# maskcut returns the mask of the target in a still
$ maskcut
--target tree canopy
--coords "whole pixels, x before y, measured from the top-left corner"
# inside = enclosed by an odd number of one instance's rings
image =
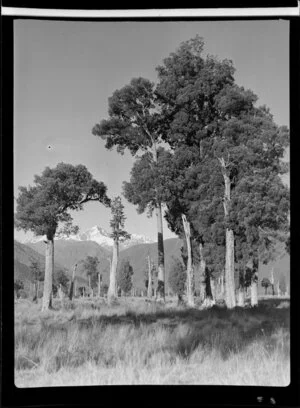
[[[16,227],[27,231],[31,230],[37,235],[46,235],[53,238],[59,225],[71,226],[72,218],[69,212],[71,210],[81,210],[84,203],[91,201],[98,201],[102,203],[106,206],[110,206],[110,201],[106,194],[107,187],[103,183],[95,180],[84,165],[80,165],[74,166],[70,164],[60,163],[54,168],[46,167],[41,176],[35,174],[34,181],[35,186],[23,187],[19,187],[20,194],[17,199]]]

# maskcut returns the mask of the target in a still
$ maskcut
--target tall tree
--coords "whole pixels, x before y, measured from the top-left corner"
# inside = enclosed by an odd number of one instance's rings
[[[111,230],[112,228],[111,238],[113,238],[113,254],[111,263],[110,274],[110,280],[108,294],[108,300],[110,304],[117,295],[116,279],[117,275],[117,271],[119,256],[119,243],[125,240],[130,238],[130,234],[127,233],[124,229],[125,220],[124,207],[122,203],[121,198],[118,196],[112,200],[111,204],[111,208],[112,218],[110,222]]]
[[[54,241],[55,235],[59,232],[58,228],[62,224],[64,232],[74,232],[77,228],[72,226],[72,218],[69,212],[71,210],[82,210],[83,204],[89,201],[98,201],[107,206],[111,205],[106,193],[106,186],[101,182],[97,182],[88,171],[84,165],[80,165],[74,166],[70,164],[60,163],[54,168],[46,167],[41,176],[36,175],[34,178],[34,186],[24,187],[19,187],[20,192],[17,199],[16,226],[18,229],[29,230],[33,231],[35,235],[45,235],[46,252],[45,263],[45,270],[44,289],[42,306],[42,310],[47,310],[51,305],[53,272],[54,266]]]
[[[145,151],[149,152],[153,168],[155,168],[158,158],[157,150],[161,139],[161,133],[162,119],[158,111],[158,107],[156,103],[155,90],[154,84],[148,80],[143,78],[133,78],[130,83],[119,90],[115,91],[108,101],[109,107],[109,119],[103,120],[94,126],[92,132],[94,135],[102,137],[106,142],[105,147],[110,150],[113,146],[117,146],[117,151],[122,154],[126,148],[134,155],[139,151]],[[162,204],[159,198],[160,196],[154,192],[155,199],[151,198],[157,218],[158,244],[158,263],[160,295],[164,298],[165,294],[164,284],[165,280],[164,249],[162,215]]]

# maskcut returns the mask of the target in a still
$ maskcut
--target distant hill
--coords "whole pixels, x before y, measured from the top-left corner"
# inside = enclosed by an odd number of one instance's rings
[[[15,240],[14,243],[14,279],[20,279],[24,281],[31,280],[31,273],[30,266],[32,261],[37,261],[40,265],[42,270],[44,270],[45,260],[45,256],[31,248],[27,245],[21,243]],[[56,261],[55,264],[55,270],[62,269],[66,269]]]
[[[129,260],[133,268],[134,274],[133,278],[134,286],[140,289],[145,289],[144,277],[144,273],[147,267],[146,259],[148,255],[151,257],[155,264],[157,264],[157,243],[150,244],[142,244],[131,247],[120,252],[120,260],[125,259]],[[172,264],[172,257],[179,258],[181,255],[180,249],[182,244],[180,239],[176,238],[171,238],[164,241],[165,255],[166,281],[168,281],[169,272]]]
[[[102,247],[94,241],[86,241],[64,240],[56,240],[54,247],[55,260],[62,265],[68,269],[72,269],[73,265],[84,259],[87,256],[97,256],[101,262],[104,261],[108,266],[109,262],[107,259],[111,252]],[[41,254],[44,254],[45,250],[45,244],[42,242],[38,242],[34,243],[29,243],[26,245]]]

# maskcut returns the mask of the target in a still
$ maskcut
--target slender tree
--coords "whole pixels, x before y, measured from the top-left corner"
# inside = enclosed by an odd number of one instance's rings
[[[266,278],[263,278],[261,282],[261,286],[265,289],[265,294],[267,294],[267,291],[268,289],[271,285],[271,283],[269,279],[265,277]]]
[[[97,182],[83,165],[74,166],[70,164],[60,163],[54,168],[46,167],[41,176],[36,175],[34,179],[35,186],[31,187],[19,187],[20,192],[17,200],[16,227],[26,231],[31,230],[37,235],[46,235],[45,243],[46,247],[44,290],[42,306],[42,310],[47,310],[51,305],[53,272],[54,266],[54,239],[60,224],[64,226],[64,232],[73,232],[76,228],[72,227],[72,218],[69,212],[71,210],[82,210],[83,204],[89,201],[98,201],[109,207],[110,201],[106,195],[106,186],[101,182]]]
[[[158,111],[158,107],[156,103],[155,88],[153,83],[146,79],[142,78],[133,78],[130,83],[119,90],[115,91],[108,101],[109,107],[109,120],[103,120],[94,126],[92,132],[94,135],[102,137],[106,142],[105,147],[110,150],[115,145],[119,153],[123,154],[126,148],[134,155],[139,151],[146,151],[150,153],[152,167],[155,168],[158,160],[158,149],[161,139],[161,128],[163,120]],[[165,278],[164,251],[162,213],[162,204],[157,193],[156,198],[152,200],[157,220],[158,242],[158,260],[159,282],[160,295],[164,298],[165,294],[164,286]]]
[[[111,230],[112,228],[111,238],[113,238],[113,254],[111,263],[110,274],[110,280],[108,292],[108,302],[111,303],[117,295],[117,280],[116,282],[119,256],[119,243],[125,240],[130,238],[130,234],[127,233],[124,229],[125,220],[124,207],[122,203],[121,198],[118,196],[112,200],[111,206],[112,218],[110,222]]]
[[[76,290],[75,292],[74,288],[76,276],[76,273],[78,264],[76,262],[73,266],[72,273],[72,277],[70,285],[69,295],[69,299],[72,301],[74,295],[74,291],[76,294]]]

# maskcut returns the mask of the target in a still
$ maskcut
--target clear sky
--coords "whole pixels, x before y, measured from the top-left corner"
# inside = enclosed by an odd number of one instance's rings
[[[289,22],[282,20],[275,21],[159,22],[106,22],[15,20],[14,28],[14,196],[18,196],[18,186],[33,185],[33,174],[40,174],[46,166],[54,167],[60,162],[85,165],[97,180],[102,181],[108,186],[108,195],[113,196],[120,194],[123,180],[128,180],[134,160],[130,154],[121,155],[105,149],[103,140],[92,135],[91,130],[94,124],[107,117],[108,97],[116,90],[127,84],[134,77],[142,76],[156,82],[155,67],[184,41],[200,34],[204,39],[206,53],[233,60],[236,71],[235,77],[238,84],[253,90],[259,97],[258,103],[269,106],[277,124],[289,126]],[[97,203],[89,203],[82,212],[74,213],[74,221],[82,232],[95,225],[109,229],[110,211]],[[126,227],[129,232],[147,235],[151,238],[156,239],[156,219],[137,214],[135,207],[124,200],[126,215]],[[165,239],[174,236],[165,224]],[[18,230],[14,237],[23,240],[26,235]]]

